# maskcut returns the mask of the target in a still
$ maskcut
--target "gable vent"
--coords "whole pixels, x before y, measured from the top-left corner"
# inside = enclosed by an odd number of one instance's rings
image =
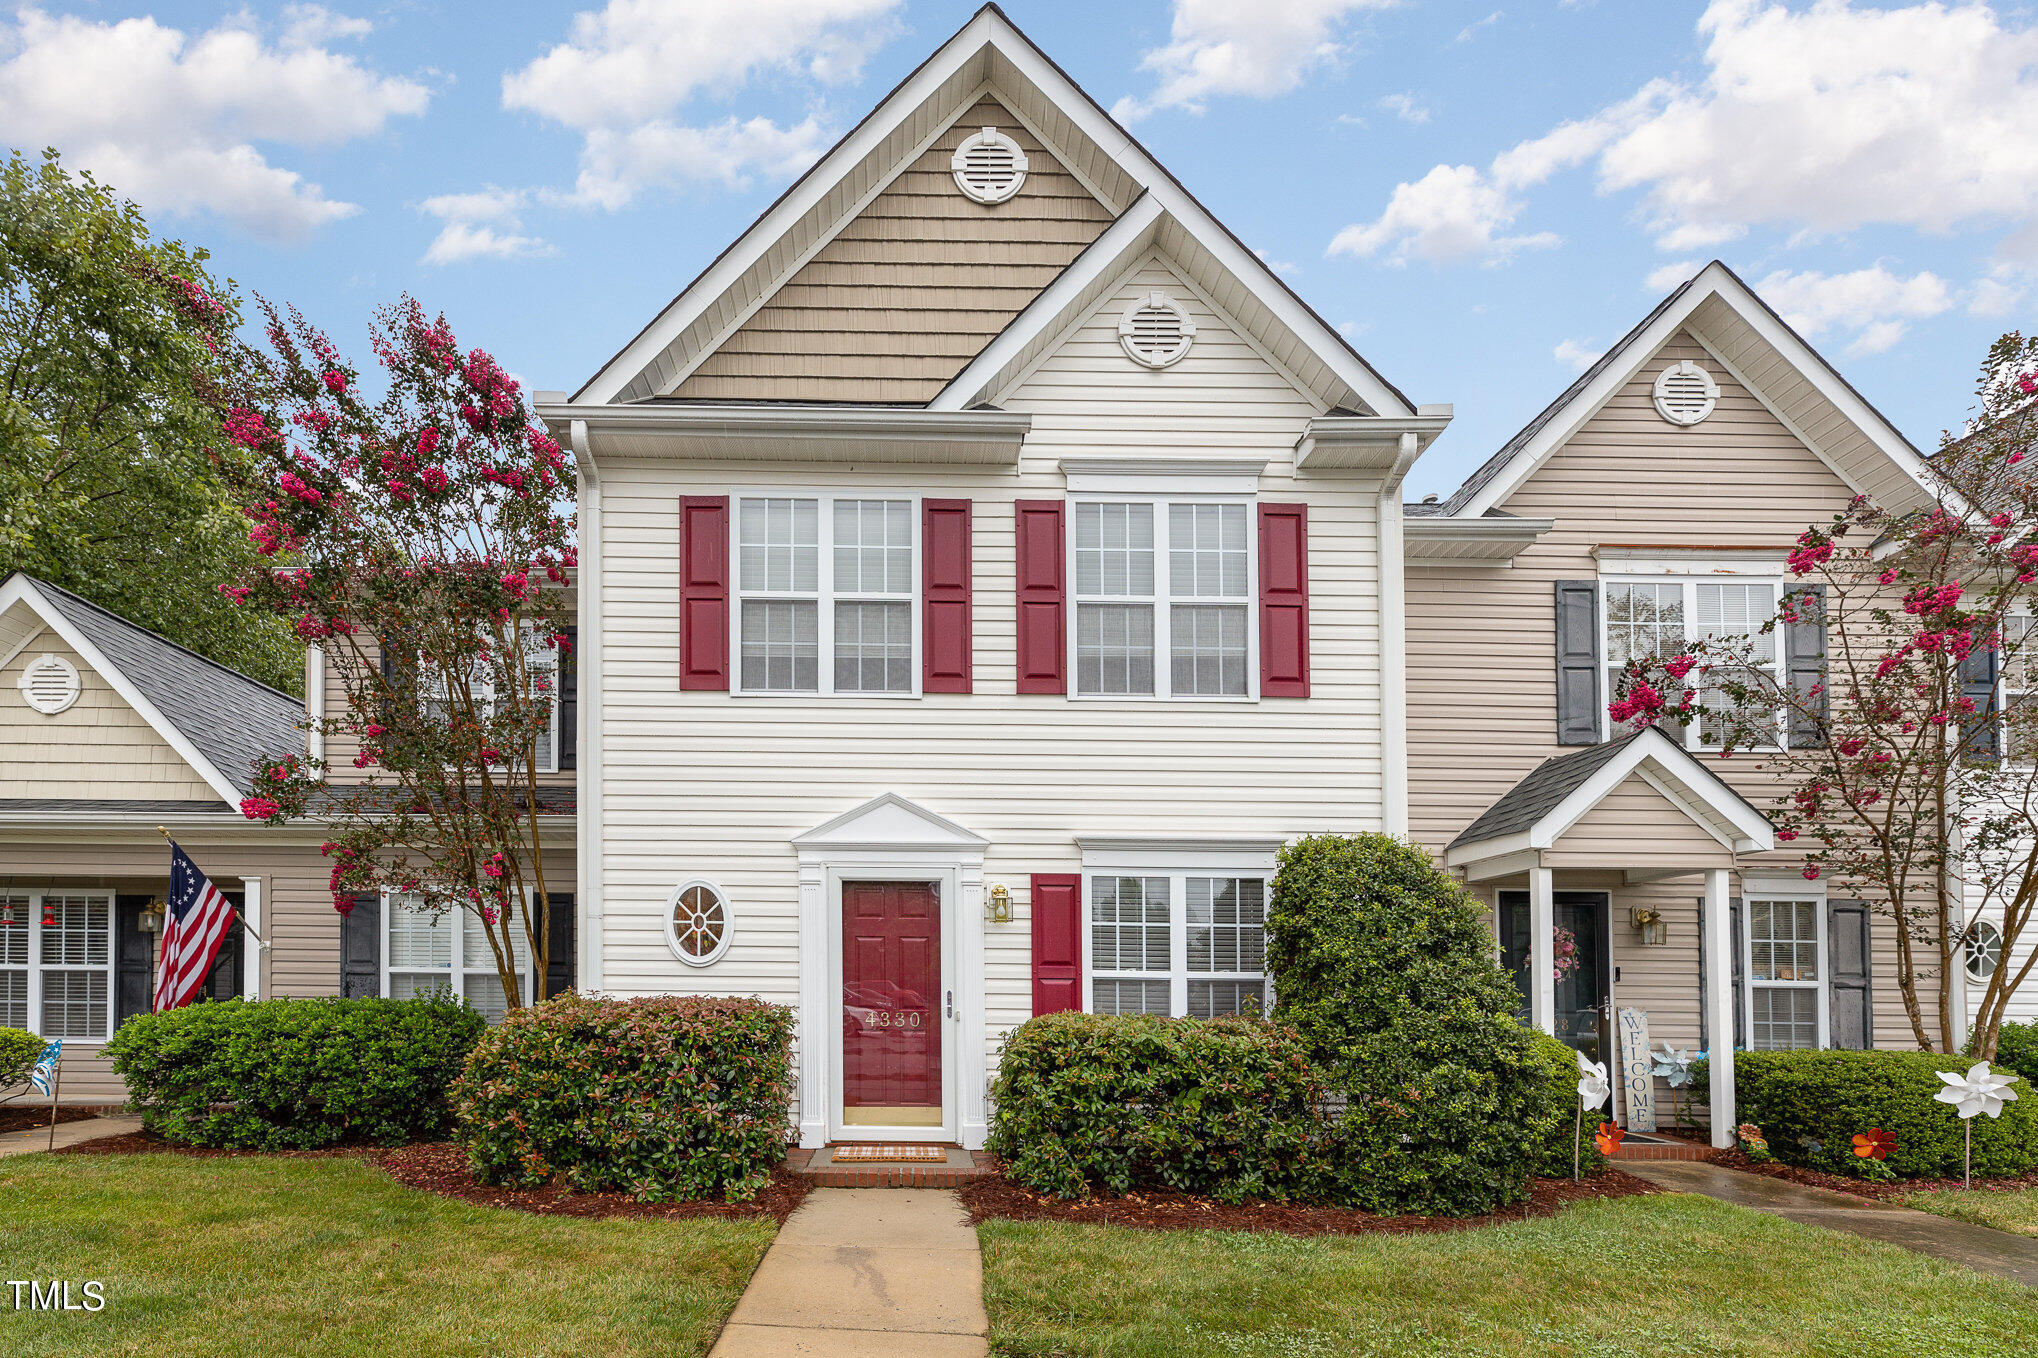
[[[1714,411],[1720,391],[1713,378],[1697,363],[1687,360],[1665,368],[1655,381],[1653,392],[1655,408],[1663,418],[1678,425],[1689,426],[1701,422]]]
[[[28,705],[37,711],[47,715],[59,714],[75,703],[80,695],[81,683],[78,672],[68,660],[53,654],[45,654],[25,667],[19,680],[19,686]]]
[[[1128,308],[1119,323],[1119,336],[1125,351],[1136,361],[1153,368],[1164,368],[1178,361],[1188,352],[1195,334],[1195,325],[1184,309],[1163,292],[1154,291]]]
[[[995,128],[985,127],[964,142],[954,153],[951,164],[955,181],[966,195],[977,202],[988,204],[1002,203],[1016,194],[1023,183],[1029,166],[1028,158],[1016,142]]]

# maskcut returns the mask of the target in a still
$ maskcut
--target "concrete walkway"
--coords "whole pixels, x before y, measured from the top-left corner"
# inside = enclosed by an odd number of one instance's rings
[[[738,1304],[709,1358],[758,1358],[805,1354],[821,1358],[986,1358],[988,1323],[982,1300],[982,1269],[976,1234],[955,1194],[941,1190],[817,1188],[782,1228]]]
[[[1878,1240],[2008,1278],[2038,1289],[2038,1238],[2023,1236],[1832,1191],[1703,1163],[1669,1162],[1621,1163],[1621,1168],[1668,1190],[1699,1194],[1787,1219]]]
[[[55,1145],[59,1148],[100,1137],[138,1133],[142,1128],[141,1118],[122,1116],[101,1116],[93,1118],[58,1124],[55,1130]],[[47,1125],[0,1135],[0,1157],[43,1151],[50,1147],[50,1130]]]

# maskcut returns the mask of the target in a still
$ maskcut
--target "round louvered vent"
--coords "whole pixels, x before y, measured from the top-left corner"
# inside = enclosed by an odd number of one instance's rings
[[[1653,390],[1655,407],[1663,418],[1673,423],[1688,426],[1697,424],[1711,414],[1718,400],[1719,388],[1711,376],[1697,363],[1687,360],[1667,367],[1657,378]]]
[[[1118,326],[1122,346],[1133,359],[1150,367],[1163,368],[1175,363],[1187,353],[1195,335],[1195,326],[1185,310],[1164,293],[1155,291],[1128,308]]]
[[[49,716],[60,713],[75,703],[80,695],[81,684],[78,672],[68,660],[53,654],[45,654],[25,667],[18,683],[28,706]]]
[[[1028,158],[1016,142],[995,128],[985,127],[958,147],[952,158],[952,171],[957,184],[967,196],[980,203],[991,204],[1002,203],[1016,194],[1023,183],[1028,169]]]

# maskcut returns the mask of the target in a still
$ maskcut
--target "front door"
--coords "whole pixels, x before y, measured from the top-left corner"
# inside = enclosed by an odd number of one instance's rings
[[[1555,988],[1556,1036],[1594,1061],[1605,1062],[1612,1073],[1613,1034],[1610,1019],[1610,960],[1607,933],[1608,895],[1600,891],[1556,891],[1552,893],[1555,926],[1569,932],[1576,942],[1576,963],[1557,980]],[[1527,1022],[1532,1011],[1529,984],[1529,900],[1527,891],[1500,891],[1499,896],[1503,960],[1515,980],[1520,1002],[1519,1015]]]
[[[943,1023],[941,911],[937,884],[923,881],[883,882],[846,881],[842,885],[842,1124],[852,1136],[859,1127],[939,1131],[944,1124],[942,1027]]]

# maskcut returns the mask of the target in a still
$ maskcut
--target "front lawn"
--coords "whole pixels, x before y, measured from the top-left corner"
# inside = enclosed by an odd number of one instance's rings
[[[373,1167],[351,1158],[29,1155],[0,1160],[0,1279],[72,1280],[102,1280],[107,1306],[96,1314],[16,1311],[10,1290],[0,1288],[0,1352],[10,1355],[305,1354],[705,1354],[775,1232],[770,1219],[584,1220],[482,1208],[402,1187]]]
[[[994,1351],[1002,1355],[1169,1358],[1175,1355],[1283,1355],[1289,1358],[1446,1353],[1496,1358],[1660,1358],[1691,1354],[1946,1355],[2029,1352],[2038,1344],[2038,1292],[1907,1252],[1682,1194],[1588,1203],[1552,1217],[1448,1234],[1295,1238],[1277,1234],[1141,1231],[1118,1227],[999,1221],[979,1226]]]
[[[2015,1233],[2038,1237],[2038,1186],[2012,1189],[1940,1189],[1907,1194],[1900,1200],[1904,1205],[1935,1214]]]

